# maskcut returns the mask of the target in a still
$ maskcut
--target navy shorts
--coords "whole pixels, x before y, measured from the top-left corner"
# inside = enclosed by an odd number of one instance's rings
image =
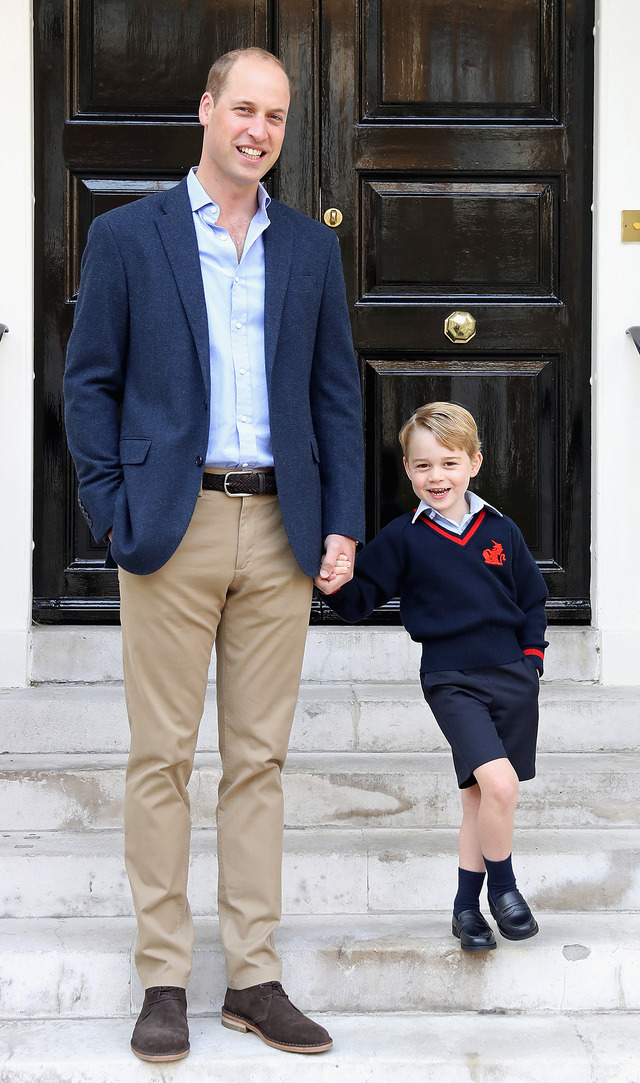
[[[516,662],[495,666],[472,669],[420,673],[425,698],[451,748],[459,787],[464,788],[476,784],[474,770],[485,763],[500,758],[508,758],[520,781],[534,778],[538,720],[539,670],[526,656]]]

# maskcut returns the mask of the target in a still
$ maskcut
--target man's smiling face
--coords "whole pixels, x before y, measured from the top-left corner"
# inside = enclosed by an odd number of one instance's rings
[[[269,61],[241,58],[231,68],[225,85],[215,106],[208,91],[203,95],[200,105],[199,118],[205,129],[201,168],[211,184],[219,184],[236,189],[256,184],[273,165],[279,156],[284,138],[286,119],[290,97],[287,77],[278,65]]]

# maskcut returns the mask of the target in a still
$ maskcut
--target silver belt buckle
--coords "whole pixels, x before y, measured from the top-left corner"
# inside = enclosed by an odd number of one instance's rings
[[[230,492],[227,484],[229,476],[240,475],[248,475],[254,472],[253,471],[243,470],[233,470],[227,472],[224,477],[224,492],[229,497],[237,497],[241,498],[250,496],[254,494],[247,492]]]

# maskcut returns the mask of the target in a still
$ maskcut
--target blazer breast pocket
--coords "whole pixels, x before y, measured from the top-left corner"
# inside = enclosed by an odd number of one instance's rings
[[[152,442],[150,438],[134,437],[126,437],[120,439],[120,461],[122,465],[131,465],[142,464],[146,459]]]

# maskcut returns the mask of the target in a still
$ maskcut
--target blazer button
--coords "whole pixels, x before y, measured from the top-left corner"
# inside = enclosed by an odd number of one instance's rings
[[[198,456],[195,461],[196,466],[200,467],[203,466],[204,461],[202,457]]]

